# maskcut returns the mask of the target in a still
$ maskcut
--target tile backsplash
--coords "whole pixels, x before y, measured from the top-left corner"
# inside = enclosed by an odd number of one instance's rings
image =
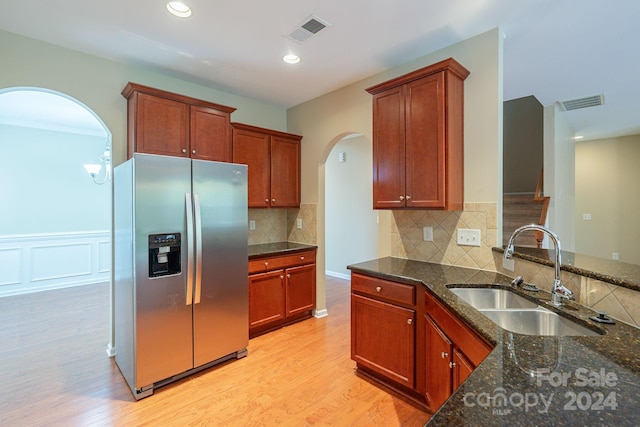
[[[248,241],[250,245],[288,241],[316,245],[317,243],[317,204],[302,204],[300,208],[294,208],[284,209],[280,208],[266,209],[248,209],[248,221],[255,221],[255,230],[251,230],[249,224],[247,224],[248,232]],[[297,219],[302,219],[302,229],[297,229]]]
[[[393,218],[391,228],[391,256],[465,267],[496,270],[491,248],[496,245],[497,227],[497,203],[464,203],[464,211],[400,210],[393,211]],[[480,229],[481,243],[480,247],[468,246],[457,246],[457,228],[474,229]],[[433,241],[423,241],[423,227],[433,227]]]
[[[596,310],[607,312],[611,317],[636,327],[640,327],[640,292],[587,277],[561,270],[561,282],[574,292],[576,302]],[[502,268],[502,253],[494,252],[493,254],[497,271],[511,277],[522,276],[526,283],[532,283],[546,291],[551,292],[555,275],[554,268],[514,257],[514,272],[509,271]]]

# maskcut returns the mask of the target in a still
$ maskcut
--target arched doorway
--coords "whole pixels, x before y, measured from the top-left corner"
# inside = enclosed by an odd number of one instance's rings
[[[110,166],[111,134],[101,119],[83,103],[62,93],[46,89],[30,87],[14,87],[0,90],[0,195],[6,209],[0,210],[0,297],[110,281],[111,261],[111,197]],[[91,175],[84,165],[100,165],[100,170]]]
[[[325,160],[325,269],[328,276],[350,279],[346,265],[376,258],[378,253],[378,235],[377,212],[372,209],[372,182],[371,178],[372,162],[372,145],[369,139],[358,133],[348,133],[335,139]]]

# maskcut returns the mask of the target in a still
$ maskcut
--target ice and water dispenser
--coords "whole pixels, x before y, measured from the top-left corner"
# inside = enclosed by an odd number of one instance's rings
[[[153,234],[148,236],[149,266],[149,277],[152,278],[181,273],[181,237],[180,233],[170,233],[168,234]]]

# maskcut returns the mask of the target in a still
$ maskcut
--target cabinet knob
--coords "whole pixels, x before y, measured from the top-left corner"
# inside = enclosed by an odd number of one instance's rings
[[[306,257],[302,256],[300,258],[303,262],[305,258]]]
[[[448,358],[449,354],[446,352],[442,352],[441,355],[442,358]]]
[[[404,196],[400,195],[402,196],[399,196],[399,200],[402,201],[404,200]]]
[[[267,203],[269,203],[269,199],[267,199],[269,198],[265,199],[265,203],[269,204]]]
[[[280,275],[281,280],[284,280],[284,275]]]
[[[182,151],[182,153],[186,153],[187,151],[187,150],[183,148]]]
[[[267,266],[268,268],[269,263],[267,262],[264,263],[266,268]]]
[[[276,199],[274,197],[272,200],[272,203],[275,203]]]
[[[196,154],[196,150],[192,150],[192,154]]]
[[[450,369],[451,367],[452,369],[456,366],[455,362],[449,362]]]
[[[376,289],[377,292],[381,292],[382,288],[379,286],[377,286]]]
[[[408,320],[407,318],[407,322],[410,326],[412,324],[413,320],[414,319],[409,318]]]
[[[290,274],[289,274],[287,274],[287,278],[289,278],[290,280],[291,276]]]
[[[410,194],[409,196],[408,194],[406,197],[406,200],[410,200],[411,198]]]

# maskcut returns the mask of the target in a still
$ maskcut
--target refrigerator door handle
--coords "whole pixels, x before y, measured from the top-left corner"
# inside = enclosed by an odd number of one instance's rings
[[[191,305],[193,300],[193,273],[194,269],[193,238],[193,210],[192,197],[191,193],[185,193],[186,210],[187,234],[187,275],[186,301],[186,305]]]
[[[201,296],[202,266],[202,227],[200,203],[199,193],[194,193],[193,197],[194,201],[195,219],[196,264],[195,269],[195,293],[194,304],[200,303]]]

